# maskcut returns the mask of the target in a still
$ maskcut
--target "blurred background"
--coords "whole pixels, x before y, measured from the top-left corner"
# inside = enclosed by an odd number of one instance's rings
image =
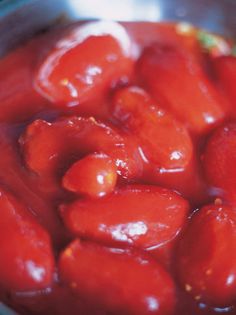
[[[236,0],[128,0],[0,0],[0,55],[2,55],[22,40],[30,36],[41,29],[44,29],[54,23],[71,20],[100,18],[131,21],[146,20],[144,21],[179,20],[188,21],[200,27],[232,37],[236,35]]]

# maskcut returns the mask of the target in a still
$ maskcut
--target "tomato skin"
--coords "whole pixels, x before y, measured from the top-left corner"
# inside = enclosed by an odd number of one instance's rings
[[[145,49],[139,61],[138,70],[142,83],[146,86],[153,96],[164,106],[172,111],[174,115],[185,123],[191,131],[197,134],[204,134],[222,121],[228,111],[228,105],[221,96],[207,77],[200,65],[186,50],[170,45],[162,45],[155,44]]]
[[[64,244],[66,235],[60,219],[55,210],[55,204],[51,199],[56,197],[51,194],[51,183],[49,183],[47,179],[42,181],[38,178],[32,175],[22,164],[22,158],[19,151],[18,138],[22,130],[18,128],[19,126],[5,124],[1,123],[0,126],[0,149],[1,153],[0,164],[0,182],[11,191],[14,195],[19,200],[29,209],[35,214],[37,220],[49,233],[52,238],[54,245]]]
[[[29,292],[15,292],[11,294],[11,304],[14,305],[14,310],[19,314],[28,314],[33,315],[44,314],[67,315],[76,315],[80,314],[87,315],[106,315],[105,310],[100,309],[95,305],[91,305],[91,303],[85,301],[81,298],[74,294],[71,294],[70,288],[60,283],[56,283],[51,287],[46,289],[46,290],[34,292],[30,294]],[[7,298],[0,301],[4,301],[7,305]]]
[[[236,93],[235,89],[236,73],[236,58],[232,56],[219,56],[221,57],[213,58],[212,61],[213,67],[215,71],[216,77],[217,77],[219,86],[222,87],[223,91],[225,95],[229,100],[231,104],[231,111],[235,118],[236,116]]]
[[[113,116],[117,119],[120,124],[120,127],[137,137],[137,141],[142,149],[144,155],[149,162],[162,169],[173,169],[184,168],[188,165],[192,155],[192,143],[188,132],[184,126],[180,123],[170,114],[153,101],[149,95],[142,89],[138,87],[134,86],[118,90],[113,99]]]
[[[29,213],[27,209],[22,205],[11,195],[1,188],[0,193],[0,206],[1,210],[0,231],[0,285],[4,287],[5,289],[13,291],[19,291],[38,290],[43,289],[51,285],[53,280],[54,264],[54,260],[52,252],[51,243],[48,233],[41,227]]]
[[[173,45],[176,47],[183,48],[190,52],[193,57],[198,61],[202,59],[201,48],[199,42],[197,38],[197,32],[199,31],[190,24],[188,25],[185,23],[169,23],[163,22],[123,22],[121,23],[127,31],[130,37],[135,43],[139,53],[138,56],[141,54],[143,49],[155,43],[169,45]],[[186,32],[186,27],[187,26],[188,30]]]
[[[109,248],[90,243],[81,243],[78,239],[71,243],[61,255],[59,263],[59,268],[62,281],[68,285],[74,293],[84,298],[104,308],[104,310],[112,312],[112,314],[133,314],[142,315],[151,313],[165,315],[173,314],[175,302],[175,289],[171,278],[160,265],[148,257],[144,258],[135,252]]]
[[[139,177],[142,171],[142,163],[135,143],[130,139],[124,135],[124,136],[114,129],[102,123],[98,122],[93,118],[85,118],[73,116],[68,118],[63,118],[53,122],[49,123],[43,120],[36,120],[30,125],[20,139],[20,143],[24,154],[27,166],[33,171],[42,176],[54,176],[66,163],[67,169],[71,163],[89,153],[100,152],[107,154],[114,160],[117,166],[118,174],[126,178],[132,178]],[[74,159],[70,160],[71,156]]]
[[[97,241],[101,241],[113,246],[124,244],[142,248],[147,248],[162,245],[176,237],[186,222],[188,211],[188,203],[177,194],[169,190],[153,186],[131,185],[124,188],[117,189],[114,193],[95,201],[90,199],[78,200],[71,204],[62,206],[61,210],[66,226],[76,235]]]
[[[218,306],[225,306],[229,305],[234,301],[236,292],[236,255],[234,250],[236,243],[236,218],[235,209],[228,206],[220,205],[210,205],[205,206],[194,214],[180,241],[179,245],[177,263],[178,277],[180,282],[187,292],[193,296],[196,300],[205,302],[209,305]]]
[[[95,198],[103,196],[110,193],[114,190],[116,184],[117,178],[117,169],[115,163],[111,158],[104,154],[95,154],[97,153],[88,155],[84,158],[74,163],[69,169],[64,176],[62,181],[63,187],[70,191],[80,194],[88,195],[88,197]]]
[[[236,123],[229,123],[225,124],[214,131],[208,140],[203,155],[203,162],[206,176],[211,185],[226,190],[227,192],[234,193],[236,190],[236,172],[235,168],[236,160]]]
[[[54,48],[48,52],[35,75],[34,83],[36,90],[48,99],[58,105],[67,106],[77,105],[92,99],[94,100],[107,93],[109,88],[122,78],[130,76],[133,64],[132,57],[130,52],[131,44],[128,36],[125,30],[120,24],[113,22],[104,22],[100,21],[87,23],[81,26],[73,28],[70,33],[60,39]]]
[[[192,208],[195,208],[203,204],[208,203],[213,199],[209,197],[209,186],[205,179],[205,175],[202,169],[202,164],[196,152],[196,148],[195,148],[192,159],[189,164],[185,169],[176,170],[172,171],[165,170],[161,173],[158,169],[154,170],[152,166],[146,168],[143,177],[142,177],[146,184],[156,185],[170,189],[178,191],[182,196],[188,200]]]
[[[41,46],[41,40],[37,39],[32,41],[10,53],[2,59],[0,61],[0,102],[1,106],[0,117],[0,122],[19,122],[29,119],[35,114],[50,106],[49,102],[43,97],[35,91],[32,83],[34,70],[38,57],[38,52]]]

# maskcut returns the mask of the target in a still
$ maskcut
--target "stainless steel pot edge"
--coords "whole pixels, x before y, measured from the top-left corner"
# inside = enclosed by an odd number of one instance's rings
[[[164,20],[171,21],[188,21],[199,27],[231,37],[236,37],[236,0],[136,0],[38,0],[2,0],[0,3],[0,56],[2,56],[15,46],[39,31],[46,28],[63,16],[70,20],[76,20],[101,18],[125,21],[160,21]]]

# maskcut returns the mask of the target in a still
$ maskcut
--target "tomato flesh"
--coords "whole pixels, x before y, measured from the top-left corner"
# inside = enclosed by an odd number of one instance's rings
[[[20,314],[41,315],[93,315],[143,315],[148,314],[171,315],[199,315],[236,314],[236,259],[235,255],[236,237],[235,199],[236,184],[235,59],[230,50],[233,43],[217,36],[221,44],[226,43],[227,49],[207,47],[199,40],[200,35],[214,36],[185,23],[163,23],[90,21],[76,23],[52,29],[30,40],[0,60],[0,301],[8,305]]]

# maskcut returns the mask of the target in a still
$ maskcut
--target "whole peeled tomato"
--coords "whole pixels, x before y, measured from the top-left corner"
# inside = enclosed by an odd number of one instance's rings
[[[0,211],[1,215],[0,226],[0,285],[5,289],[12,291],[28,291],[44,289],[52,285],[54,269],[54,261],[50,238],[48,234],[38,223],[34,217],[30,214],[28,209],[12,195],[1,188],[0,193]]]
[[[109,89],[120,80],[127,80],[130,75],[132,70],[133,62],[131,51],[131,43],[128,35],[125,30],[119,23],[104,21],[92,22],[72,28],[72,30],[58,41],[54,47],[46,54],[35,75],[34,82],[36,90],[45,97],[56,104],[64,106],[70,106],[77,105],[90,100],[96,100],[102,95],[106,94]]]
[[[123,134],[116,129],[96,120],[92,117],[88,118],[74,116],[66,118],[62,118],[50,123],[41,119],[36,120],[28,126],[25,132],[19,140],[27,167],[39,175],[49,177],[55,177],[63,167],[69,167],[71,163],[91,153],[101,152],[110,156],[117,166],[117,173],[125,178],[135,178],[139,177],[142,170],[141,158],[138,153],[138,149],[135,143],[124,134]]]
[[[118,122],[120,128],[129,133],[136,138],[142,152],[142,156],[147,165],[149,162],[154,168],[158,168],[162,170],[174,170],[185,169],[191,161],[193,149],[191,138],[185,126],[180,122],[169,112],[163,108],[160,104],[153,100],[145,90],[136,86],[132,86],[130,87],[121,89],[116,92],[113,99],[112,115]]]
[[[220,56],[212,59],[213,68],[214,68],[216,76],[218,81],[219,87],[221,87],[225,95],[228,99],[230,101],[231,107],[231,112],[234,116],[235,118],[236,112],[236,92],[235,88],[236,74],[236,57],[234,56]]]
[[[164,270],[160,264],[148,257],[144,257],[132,251],[104,247],[93,243],[83,243],[78,240],[74,240],[62,253],[59,262],[59,269],[62,282],[68,286],[77,296],[82,298],[92,304],[103,308],[105,313],[132,315],[144,315],[148,314],[167,315],[173,314],[175,303],[175,289],[173,281],[168,273]]]
[[[70,191],[87,196],[93,198],[100,197],[110,193],[114,190],[116,184],[117,178],[117,168],[115,163],[110,157],[105,154],[99,153],[101,154],[96,153],[88,155],[74,163],[67,171],[63,177],[62,183],[64,188]]]
[[[175,192],[163,188],[145,185],[132,185],[117,189],[111,194],[97,200],[89,199],[79,199],[72,203],[60,206],[64,222],[69,229],[73,234],[84,238],[102,242],[113,246],[122,245],[129,245],[145,249],[160,246],[174,239],[186,223],[188,214],[189,207],[188,202]]]
[[[227,123],[215,130],[207,141],[205,149],[203,153],[203,162],[206,176],[209,183],[213,186],[220,188],[233,195],[236,190],[236,167],[235,169],[236,161],[236,123]]]
[[[201,65],[189,51],[183,48],[168,44],[154,44],[145,49],[138,63],[138,70],[142,84],[147,87],[151,94],[187,126],[190,130],[196,134],[204,134],[222,121],[228,111],[228,104],[224,100],[221,95],[202,69]]]
[[[231,305],[235,299],[236,293],[236,255],[235,251],[236,241],[236,210],[228,206],[211,204],[202,208],[194,214],[181,239],[179,245],[177,257],[177,269],[179,281],[183,287],[196,301],[200,301],[217,307]]]

